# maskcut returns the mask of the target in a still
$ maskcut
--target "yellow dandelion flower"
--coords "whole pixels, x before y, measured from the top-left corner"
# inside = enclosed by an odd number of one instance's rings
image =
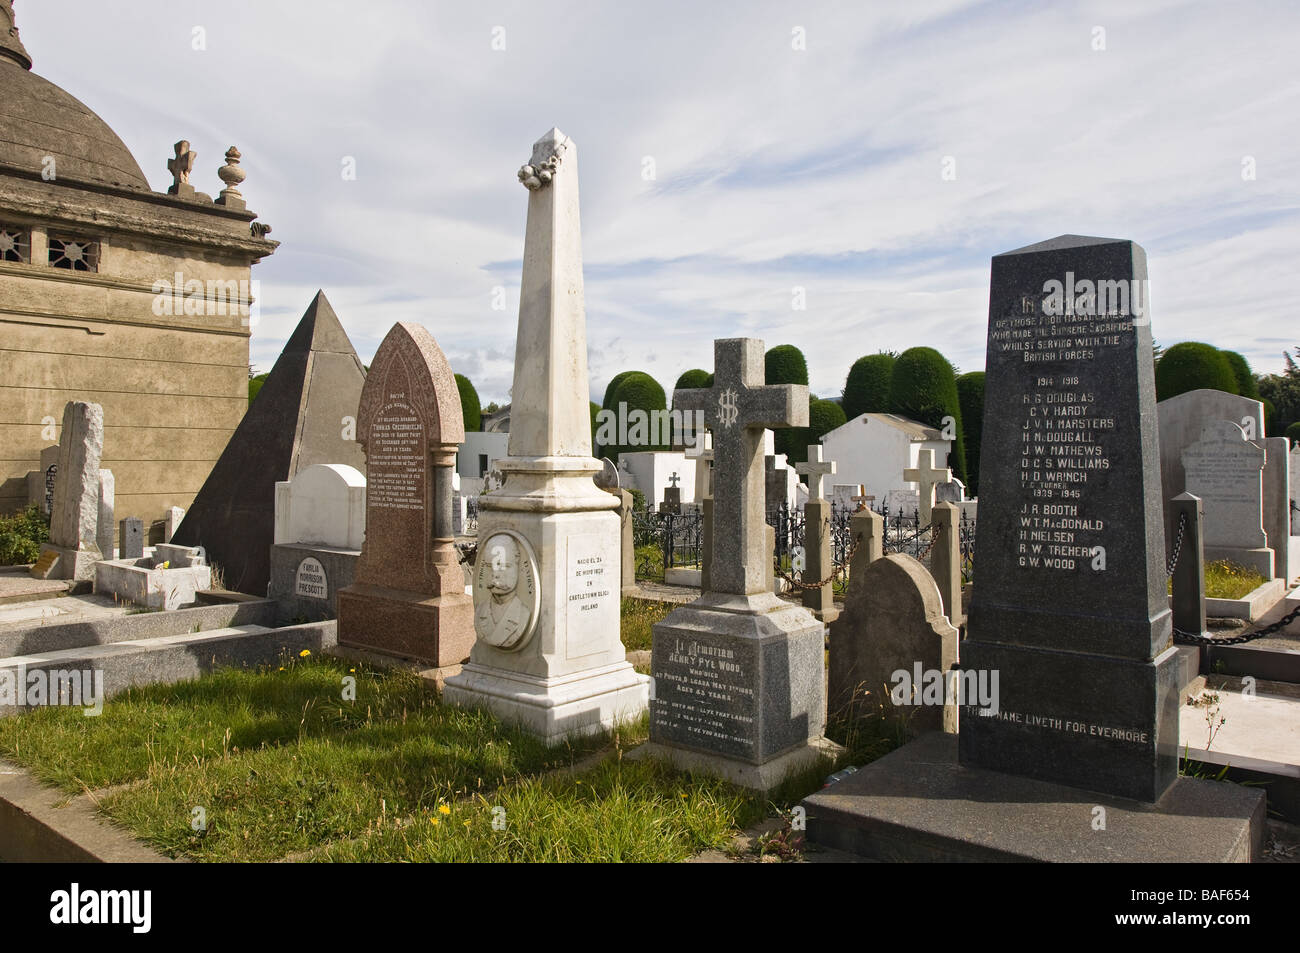
[[[310,656],[311,654],[310,650],[304,649],[299,654],[300,657],[303,658]]]
[[[471,826],[471,822],[467,820],[463,824],[463,826],[467,827],[467,828]]]
[[[440,819],[437,817],[431,817],[431,824],[434,826],[438,826],[440,823]]]
[[[451,809],[448,805],[444,804],[440,804],[438,808],[439,813],[445,816],[451,814]]]

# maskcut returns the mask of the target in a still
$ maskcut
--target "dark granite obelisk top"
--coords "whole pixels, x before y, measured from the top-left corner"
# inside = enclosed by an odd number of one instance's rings
[[[1160,482],[1150,315],[1081,315],[1087,304],[1066,298],[1071,280],[1078,300],[1089,292],[1082,282],[1124,281],[1127,310],[1146,309],[1146,257],[1140,246],[1128,241],[1067,235],[993,257],[986,371],[984,446],[976,556],[981,578],[973,593],[972,622],[997,634],[996,641],[1148,660],[1169,644],[1170,626],[1165,584]],[[1062,284],[1063,314],[1054,315],[1047,284]],[[1139,301],[1134,302],[1132,281],[1139,282]],[[1093,623],[1099,616],[1109,621],[1103,628]]]
[[[975,556],[977,574],[961,658],[963,670],[999,670],[1002,697],[996,715],[962,708],[960,749],[962,762],[1152,801],[1172,783],[1177,767],[1177,699],[1166,577],[1146,254],[1132,241],[1066,235],[992,258],[979,523]]]

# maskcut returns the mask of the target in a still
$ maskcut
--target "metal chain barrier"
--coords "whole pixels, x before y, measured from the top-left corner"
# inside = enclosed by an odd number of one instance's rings
[[[1181,513],[1178,531],[1174,545],[1172,557],[1167,561],[1167,576],[1172,577],[1176,569],[1179,559],[1186,529],[1187,521],[1186,513]]]
[[[1300,605],[1297,605],[1291,612],[1263,628],[1233,636],[1218,638],[1201,634],[1188,632],[1174,628],[1174,639],[1176,643],[1194,645],[1230,645],[1239,644],[1255,640],[1275,633],[1286,627],[1300,617]]]
[[[774,560],[774,571],[792,587],[803,590],[818,590],[833,582],[850,564],[864,537],[860,534],[854,538],[852,545],[843,562],[834,568],[832,573],[829,577],[815,583],[804,583],[796,580],[779,565],[779,558]]]

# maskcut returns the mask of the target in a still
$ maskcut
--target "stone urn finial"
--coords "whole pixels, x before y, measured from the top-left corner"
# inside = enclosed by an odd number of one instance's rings
[[[238,185],[244,181],[247,175],[246,171],[239,167],[242,156],[239,150],[235,146],[231,146],[225,153],[226,164],[218,168],[218,176],[226,186],[215,203],[228,207],[242,209],[247,208],[241,192],[238,189]]]

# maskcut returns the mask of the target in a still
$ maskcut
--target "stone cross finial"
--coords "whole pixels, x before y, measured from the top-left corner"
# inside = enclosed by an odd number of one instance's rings
[[[239,167],[242,156],[239,150],[235,146],[231,146],[225,154],[226,164],[218,168],[218,176],[226,186],[221,192],[215,203],[231,208],[246,209],[246,204],[242,195],[237,186],[244,181],[247,175],[246,171]]]
[[[823,461],[823,445],[808,445],[808,458],[807,462],[796,464],[795,470],[799,474],[809,476],[810,499],[823,499],[824,481],[825,476],[836,474],[836,461]]]
[[[672,487],[676,488],[680,478],[678,474],[675,470],[670,477],[670,483]]]
[[[715,339],[715,374],[713,388],[674,391],[673,408],[703,413],[706,426],[712,431],[715,460],[714,532],[711,583],[714,592],[742,595],[761,593],[766,589],[768,559],[764,515],[764,430],[771,427],[808,426],[808,389],[806,385],[764,385],[764,345],[758,338]]]
[[[936,486],[940,483],[952,482],[951,470],[947,467],[939,468],[935,466],[935,453],[933,449],[922,450],[918,457],[918,467],[905,469],[903,479],[909,482],[917,482],[919,486],[920,518],[922,528],[931,523],[931,514],[936,498]]]
[[[191,150],[189,141],[182,140],[174,144],[175,157],[167,161],[168,171],[174,176],[174,182],[167,192],[174,195],[191,194],[195,191],[189,180],[197,159],[197,153]]]

